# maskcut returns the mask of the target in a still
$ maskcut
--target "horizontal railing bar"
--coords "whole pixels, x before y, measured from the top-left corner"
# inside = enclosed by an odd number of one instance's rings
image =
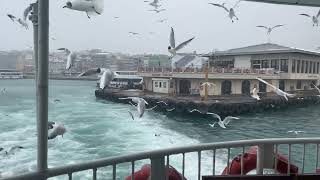
[[[87,162],[70,165],[63,166],[52,168],[47,169],[47,178],[77,172],[91,169],[96,168],[109,166],[114,164],[118,164],[135,161],[139,160],[148,159],[159,157],[164,157],[168,155],[180,154],[184,152],[185,153],[201,151],[216,149],[231,148],[246,146],[254,146],[260,144],[320,144],[320,138],[275,138],[270,139],[262,139],[244,140],[224,142],[210,143],[179,147],[143,152],[127,155],[115,157],[105,158]]]

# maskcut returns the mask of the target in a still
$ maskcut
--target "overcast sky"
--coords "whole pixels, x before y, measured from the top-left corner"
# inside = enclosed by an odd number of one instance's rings
[[[260,25],[272,26],[278,24],[286,24],[286,26],[275,30],[271,36],[271,42],[287,46],[313,50],[320,46],[320,27],[313,27],[310,19],[306,17],[297,15],[303,13],[316,14],[319,8],[267,4],[242,1],[236,11],[239,20],[234,23],[227,17],[227,13],[223,9],[207,4],[210,2],[222,3],[227,2],[226,7],[233,6],[236,1],[230,0],[226,1],[216,0],[164,0],[160,1],[161,7],[168,10],[157,14],[151,11],[152,7],[141,0],[105,0],[105,10],[102,15],[93,17],[89,20],[85,13],[62,8],[66,1],[64,0],[50,0],[50,33],[56,40],[50,42],[50,49],[54,50],[60,47],[66,47],[72,50],[80,50],[97,48],[112,52],[137,53],[163,53],[167,54],[167,48],[169,43],[168,39],[171,25],[175,29],[176,43],[179,43],[193,36],[197,37],[181,52],[189,52],[196,51],[199,53],[206,53],[215,49],[223,50],[228,49],[263,43],[267,42],[267,38],[265,30],[254,27]],[[26,30],[11,21],[6,15],[8,13],[18,16],[22,16],[23,11],[33,0],[1,0],[0,13],[1,30],[0,37],[0,50],[18,50],[27,49],[32,43],[32,28]],[[132,31],[140,33],[138,36],[132,36],[127,32]],[[168,18],[166,23],[158,23],[157,20]],[[115,19],[114,16],[119,16],[119,19]],[[156,32],[152,35],[148,32]],[[31,28],[31,22],[29,24]]]

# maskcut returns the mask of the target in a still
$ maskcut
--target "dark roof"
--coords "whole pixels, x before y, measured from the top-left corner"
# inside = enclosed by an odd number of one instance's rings
[[[283,46],[276,44],[269,43],[265,43],[265,44],[254,45],[245,47],[232,49],[224,51],[217,51],[213,53],[209,53],[202,56],[209,57],[214,55],[219,56],[225,56],[244,55],[249,55],[264,54],[268,54],[287,53],[300,53],[314,55],[320,56],[320,53],[317,52],[300,49]]]

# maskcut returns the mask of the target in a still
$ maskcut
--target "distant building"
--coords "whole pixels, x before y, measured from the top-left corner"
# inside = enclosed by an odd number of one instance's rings
[[[282,46],[280,45],[267,43],[224,51],[220,51],[203,55],[203,57],[209,58],[209,63],[201,63],[209,67],[209,81],[216,85],[209,88],[209,95],[225,95],[236,94],[249,95],[255,86],[261,93],[271,92],[271,88],[255,79],[259,77],[266,80],[282,90],[286,91],[309,90],[313,88],[311,84],[319,85],[318,79],[320,78],[319,72],[320,54],[316,52]],[[204,81],[204,66],[200,67],[189,67],[185,61],[184,65],[172,66],[174,68],[139,68],[138,75],[144,77],[145,90],[162,93],[193,94],[203,94],[203,90],[200,86]]]

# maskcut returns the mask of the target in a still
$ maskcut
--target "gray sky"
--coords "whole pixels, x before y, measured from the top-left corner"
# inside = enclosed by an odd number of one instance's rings
[[[113,52],[136,53],[163,53],[167,54],[168,39],[171,25],[175,29],[176,43],[179,43],[193,36],[197,37],[181,52],[191,52],[195,50],[200,53],[206,53],[215,48],[221,50],[268,42],[265,30],[254,27],[257,25],[265,25],[272,26],[278,24],[286,24],[286,26],[273,31],[270,42],[288,46],[312,50],[320,46],[320,27],[312,27],[311,19],[297,15],[301,13],[316,14],[319,8],[279,5],[249,2],[243,1],[236,10],[236,14],[240,20],[232,23],[223,9],[209,5],[208,2],[214,2],[218,3],[227,2],[226,7],[233,6],[236,1],[230,0],[226,1],[222,0],[160,0],[161,8],[165,8],[168,10],[157,14],[150,11],[153,8],[142,0],[105,0],[105,10],[102,16],[95,16],[90,19],[87,18],[85,13],[62,8],[66,1],[64,0],[50,0],[50,34],[58,40],[50,41],[50,49],[54,50],[60,47],[66,47],[72,50],[78,50],[98,48]],[[6,14],[11,13],[17,16],[21,16],[24,9],[33,0],[1,0],[0,13],[1,30],[0,37],[0,50],[27,49],[27,45],[32,45],[32,29],[26,30],[22,28],[17,24],[12,23]],[[127,33],[130,31],[139,32],[140,36],[133,36]],[[169,20],[165,23],[158,23],[157,20],[166,18]],[[112,18],[119,15],[119,19]],[[149,32],[155,32],[155,34],[149,34]],[[31,28],[31,22],[29,24]]]

